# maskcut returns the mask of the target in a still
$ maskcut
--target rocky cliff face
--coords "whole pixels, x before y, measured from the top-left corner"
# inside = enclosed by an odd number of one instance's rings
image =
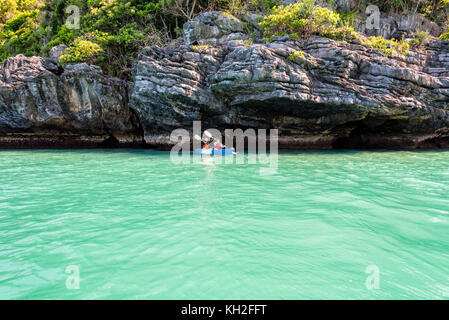
[[[0,68],[0,147],[56,147],[141,146],[144,140],[150,146],[169,148],[172,144],[168,138],[172,130],[180,128],[191,129],[193,120],[202,121],[203,128],[232,129],[279,129],[281,148],[301,149],[364,148],[420,148],[449,147],[449,42],[435,41],[423,50],[413,51],[407,56],[386,57],[360,43],[344,43],[322,38],[314,38],[302,42],[279,38],[271,43],[252,41],[246,31],[248,25],[257,25],[253,16],[248,16],[246,24],[233,17],[217,12],[202,14],[184,26],[184,40],[178,40],[165,47],[149,47],[144,50],[135,65],[135,84],[104,76],[98,67],[82,64],[68,66],[64,69],[52,59],[28,58],[20,55],[7,60]]]
[[[90,147],[124,145],[139,145],[142,141],[142,135],[138,119],[134,111],[128,107],[128,84],[118,79],[105,77],[98,67],[83,64],[77,65],[69,65],[64,69],[54,60],[36,57],[28,58],[22,55],[7,59],[0,69],[0,147],[68,147],[77,146]]]
[[[141,54],[135,68],[135,87],[130,105],[139,114],[147,143],[169,145],[169,132],[176,128],[191,128],[193,120],[202,120],[204,126],[221,129],[230,128],[278,128],[280,136],[280,148],[315,148],[324,149],[348,147],[406,148],[449,147],[449,47],[447,42],[435,42],[422,51],[411,51],[408,56],[386,57],[358,43],[344,43],[322,38],[313,38],[305,42],[296,42],[284,39],[269,43],[253,43],[246,41],[240,24],[231,17],[217,13],[209,13],[196,19],[185,27],[185,41],[173,43],[166,48],[150,47]]]
[[[359,32],[371,36],[382,36],[387,39],[395,38],[396,39],[400,39],[403,37],[411,37],[415,35],[417,31],[427,31],[431,35],[438,37],[444,32],[445,26],[429,20],[422,14],[416,13],[403,14],[379,12],[380,16],[379,23],[379,29],[366,29],[367,17],[372,14],[372,10],[365,10],[366,17],[355,17],[354,28]],[[360,5],[360,1],[354,0],[336,0],[332,1],[320,0],[316,0],[317,5],[341,12],[350,12],[354,10]],[[299,2],[298,0],[284,0],[283,3],[288,4]]]

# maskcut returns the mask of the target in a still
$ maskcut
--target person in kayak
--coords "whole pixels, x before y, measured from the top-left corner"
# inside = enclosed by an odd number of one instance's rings
[[[220,150],[225,149],[225,147],[220,141],[215,139],[212,137],[205,141],[202,141],[202,149],[211,149]]]
[[[218,139],[214,138],[211,134],[207,134],[207,138],[200,138],[200,136],[196,135],[195,134],[194,139],[201,140],[201,149],[199,150],[210,150],[210,152],[214,152],[211,149],[219,151],[220,150],[227,150],[227,149],[231,150],[233,154],[236,154],[234,148],[229,148],[225,145]],[[202,153],[202,151],[199,152]]]
[[[202,149],[208,149],[212,148],[212,147],[214,144],[214,140],[212,137],[202,141],[201,144]]]
[[[225,148],[220,141],[216,140],[214,142],[214,149],[216,150],[220,150]]]

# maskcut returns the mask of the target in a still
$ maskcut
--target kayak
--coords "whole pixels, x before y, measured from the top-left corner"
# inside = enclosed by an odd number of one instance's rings
[[[231,155],[233,154],[233,150],[231,149],[223,149],[219,150],[211,149],[197,149],[193,152],[196,154],[201,155],[213,155],[222,156]]]

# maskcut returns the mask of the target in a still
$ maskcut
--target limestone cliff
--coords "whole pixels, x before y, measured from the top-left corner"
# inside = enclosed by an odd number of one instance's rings
[[[201,120],[205,126],[215,128],[279,128],[280,147],[297,149],[312,148],[327,149],[345,147],[406,148],[449,147],[449,47],[447,42],[437,41],[420,50],[411,51],[407,56],[386,57],[358,42],[346,43],[323,38],[312,38],[303,42],[280,38],[270,43],[244,41],[249,37],[243,33],[242,23],[220,13],[211,13],[199,16],[184,27],[185,41],[178,41],[165,48],[149,47],[140,55],[135,68],[135,87],[130,106],[138,112],[145,132],[146,142],[153,144],[169,144],[168,137],[170,130],[177,128],[190,128],[193,120]]]
[[[68,66],[64,69],[54,60],[36,57],[28,58],[22,55],[5,60],[0,70],[0,147],[92,147],[122,145],[139,145],[142,141],[141,131],[137,117],[134,111],[128,107],[128,84],[121,80],[104,76],[98,67],[81,64]]]
[[[0,147],[62,147],[141,146],[144,138],[147,145],[168,148],[171,144],[169,137],[172,130],[179,128],[191,129],[193,120],[201,120],[204,128],[231,129],[238,128],[279,129],[281,148],[301,149],[364,148],[420,148],[449,147],[449,42],[433,41],[422,49],[410,51],[408,55],[387,57],[355,40],[351,43],[339,42],[323,38],[311,38],[306,41],[293,41],[287,38],[277,38],[270,44],[247,34],[248,25],[258,26],[254,15],[247,16],[245,23],[231,16],[218,12],[208,12],[197,17],[184,26],[184,39],[179,39],[164,47],[155,46],[146,48],[135,63],[133,83],[105,76],[98,67],[81,64],[62,67],[54,60],[19,55],[4,62],[0,70]]]

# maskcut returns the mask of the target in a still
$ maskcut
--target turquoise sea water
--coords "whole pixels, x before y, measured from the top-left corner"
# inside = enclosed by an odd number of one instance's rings
[[[365,152],[361,151],[280,153],[278,172],[270,176],[260,175],[258,165],[173,164],[167,153],[143,150],[77,151],[0,151],[0,299],[96,299],[100,298],[141,299],[449,299],[449,152]],[[379,270],[379,289],[365,285],[374,283],[372,270]],[[73,270],[79,270],[79,289],[73,289]]]

